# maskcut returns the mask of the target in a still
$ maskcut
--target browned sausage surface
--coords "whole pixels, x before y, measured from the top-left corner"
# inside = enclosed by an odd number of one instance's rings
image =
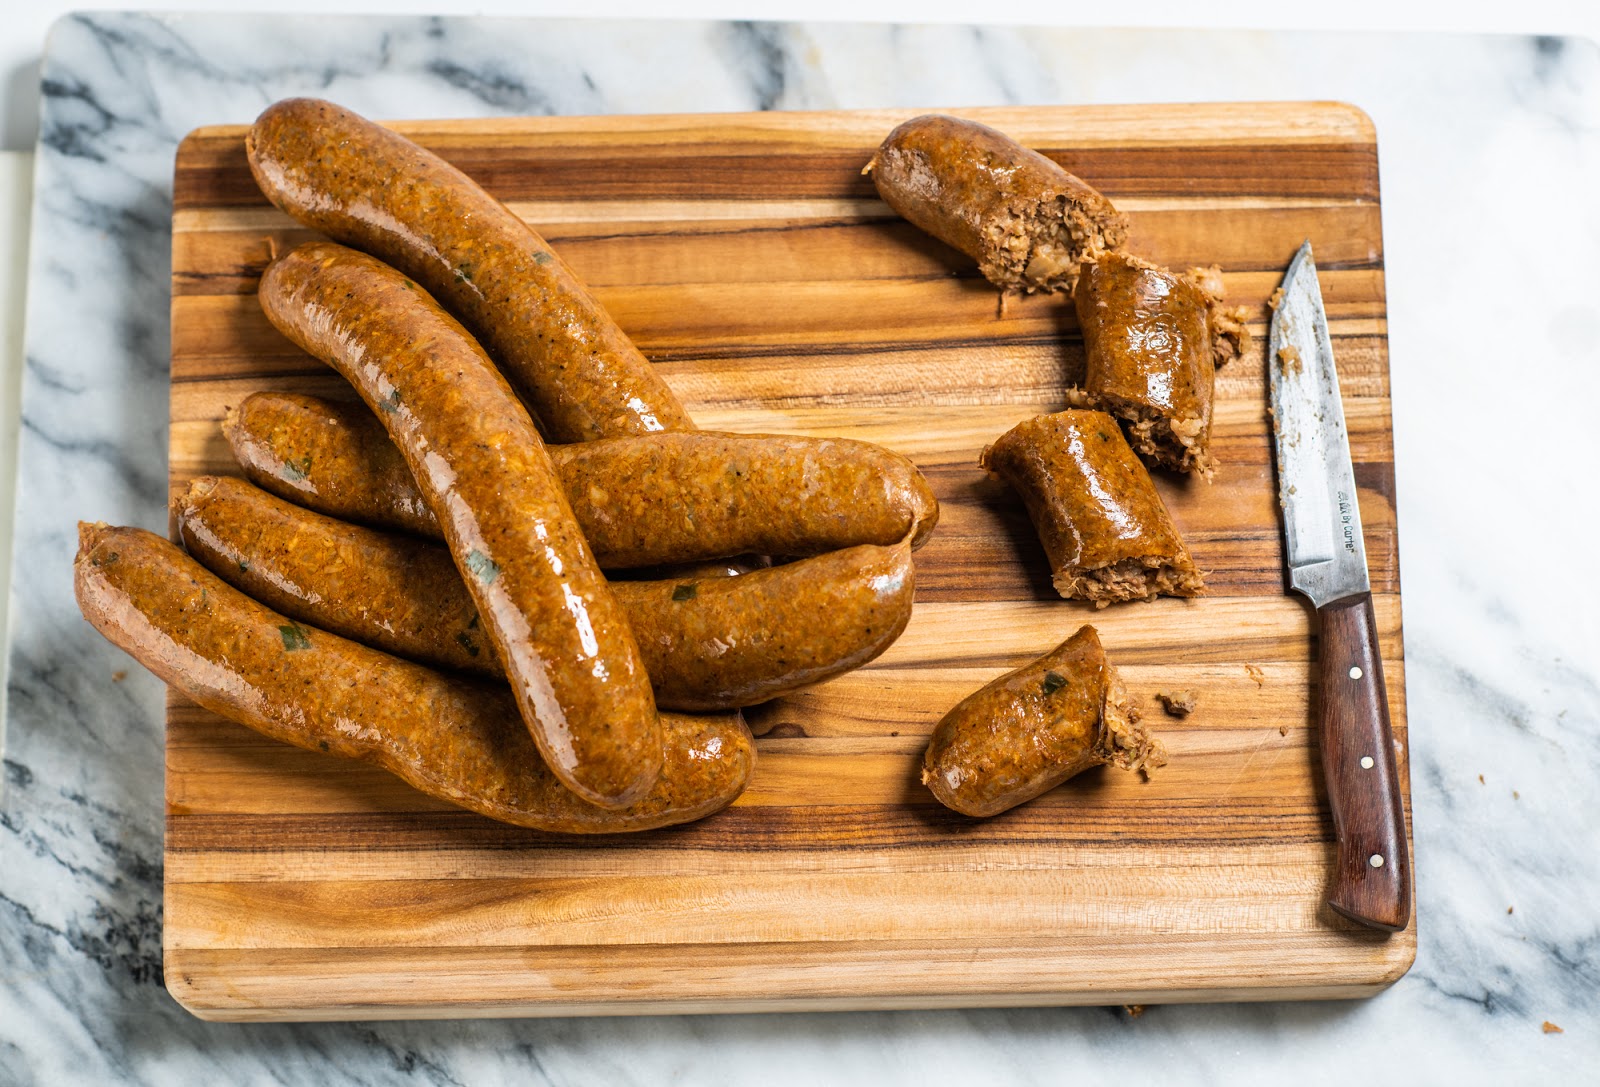
[[[542,761],[504,686],[455,679],[298,623],[257,603],[213,575],[168,541],[144,530],[84,524],[74,573],[77,598],[84,615],[100,632],[181,693],[203,707],[284,743],[376,764],[425,793],[501,821],[553,832],[587,834],[643,830],[702,818],[732,803],[748,783],[756,755],[740,716],[701,717],[662,715],[668,758],[646,795],[620,811],[587,804],[564,787]]]
[[[1115,419],[1100,411],[1070,410],[1027,420],[1006,433],[983,452],[980,465],[1009,483],[1022,499],[1051,564],[1054,585],[1063,597],[1091,600],[1100,605],[1158,595],[1193,596],[1203,592],[1203,581],[1144,466],[1130,449]]]
[[[505,674],[449,551],[436,544],[353,525],[295,506],[237,478],[200,476],[171,501],[179,537],[188,553],[234,587],[277,611],[342,636],[423,663],[499,678]]]
[[[455,167],[409,140],[342,107],[316,98],[281,100],[262,113],[245,138],[251,172],[267,197],[290,216],[338,241],[376,255],[422,284],[472,330],[528,399],[550,441],[579,442],[610,436],[695,428],[674,393],[556,253],[532,229]]]
[[[938,521],[938,504],[922,475],[907,458],[870,443],[843,439],[700,433],[611,439],[551,449],[575,512],[603,567],[617,569],[747,553],[807,556],[867,543],[889,545],[910,536],[913,548],[924,542]]]
[[[567,786],[592,803],[624,808],[645,794],[660,773],[661,733],[649,683],[624,616],[593,559],[532,420],[493,364],[467,333],[411,280],[373,258],[332,243],[310,243],[277,260],[263,275],[258,295],[270,321],[301,348],[327,362],[350,381],[387,429],[437,521],[503,664],[521,712],[548,764]]]
[[[841,439],[699,433],[666,434],[547,447],[579,523],[601,566],[608,570],[727,557],[749,553],[806,556],[866,543],[890,545],[914,531],[912,546],[921,546],[938,521],[938,504],[923,476],[909,459],[871,443]],[[436,524],[413,513],[425,507],[405,466],[370,413],[294,394],[266,392],[248,396],[223,426],[246,477],[274,493],[340,519],[438,536]]]
[[[1128,222],[1101,193],[1048,158],[977,122],[941,115],[925,115],[902,123],[890,133],[866,168],[885,202],[910,222],[976,260],[983,275],[1006,290],[1072,290],[1081,262],[1125,242]]]
[[[1080,400],[1083,406],[1113,413],[1127,423],[1130,444],[1160,466],[1212,476],[1213,462],[1209,449],[1215,367],[1208,295],[1196,282],[1126,254],[1110,254],[1084,268],[1075,292],[1075,304],[1086,353],[1086,375]]]
[[[1163,746],[1137,724],[1140,716],[1107,658],[1094,627],[1086,625],[1064,643],[1042,657],[996,679],[958,704],[936,726],[925,754],[922,780],[942,803],[969,816],[992,816],[1036,797],[1085,769],[1112,761],[1124,769],[1160,766],[1167,760]]]
[[[900,636],[910,618],[915,592],[910,542],[888,546],[862,545],[738,576],[616,583],[613,587],[627,611],[660,702],[678,709],[703,710],[753,705],[850,671],[876,658]]]
[[[764,701],[866,664],[896,639],[908,621],[915,592],[909,543],[857,547],[735,577],[682,575],[665,580],[613,584],[613,589],[629,620],[660,706],[676,709],[728,709]],[[450,555],[438,545],[350,525],[291,505],[239,479],[200,477],[172,502],[181,537],[191,554],[233,586],[293,618],[421,662],[493,676],[502,674]]]
[[[247,478],[263,488],[312,509],[350,521],[440,538],[443,533],[386,430],[365,406],[285,392],[259,392],[246,397],[236,408],[229,408],[221,427],[236,459]]]

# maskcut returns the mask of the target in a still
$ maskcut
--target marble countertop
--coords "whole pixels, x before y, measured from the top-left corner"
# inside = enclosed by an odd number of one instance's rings
[[[457,1083],[907,1083],[950,1078],[1056,1083],[1068,1072],[1181,1082],[1345,1082],[1354,1069],[1380,1081],[1568,1082],[1600,1057],[1600,643],[1593,588],[1549,588],[1529,575],[1595,538],[1593,467],[1600,459],[1600,201],[1600,50],[1570,39],[1088,31],[870,25],[568,22],[108,15],[79,16],[59,24],[46,55],[28,310],[0,863],[0,1082]],[[1367,109],[1379,128],[1409,688],[1420,951],[1415,968],[1389,991],[1364,1002],[1159,1007],[1135,1020],[1109,1009],[241,1026],[198,1022],[166,996],[160,981],[162,781],[161,687],[78,619],[68,569],[79,518],[164,527],[170,179],[175,144],[196,124],[249,121],[270,100],[313,92],[381,117],[1247,99],[1346,99]]]

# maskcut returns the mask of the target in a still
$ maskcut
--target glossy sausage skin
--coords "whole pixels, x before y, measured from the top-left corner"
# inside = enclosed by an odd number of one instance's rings
[[[1163,747],[1138,725],[1139,716],[1106,656],[1094,627],[1087,625],[1043,657],[996,679],[958,704],[935,727],[925,754],[922,780],[942,803],[969,816],[991,816],[1030,800],[1089,767],[1112,762],[1126,769],[1160,766],[1167,760]]]
[[[909,543],[857,547],[739,576],[688,576],[613,585],[639,646],[660,707],[688,710],[728,709],[762,702],[864,665],[899,636],[910,616],[914,589]],[[493,676],[503,675],[449,554],[438,545],[351,525],[296,507],[236,478],[201,477],[172,503],[179,532],[190,555],[241,591],[298,620],[424,663]]]
[[[629,616],[660,702],[678,709],[706,710],[754,705],[847,672],[873,661],[899,637],[910,618],[915,591],[910,541],[889,546],[861,545],[739,576],[618,583],[613,586]]]
[[[702,433],[605,440],[552,449],[575,513],[604,568],[617,569],[751,553],[807,557],[860,544],[891,545],[909,537],[913,548],[925,541],[938,521],[938,504],[921,473],[907,458],[871,443],[841,439]]]
[[[840,439],[698,433],[616,439],[547,448],[579,523],[602,568],[610,570],[714,559],[750,553],[807,556],[867,543],[890,546],[911,532],[913,548],[924,542],[938,521],[938,502],[911,460],[871,443]],[[413,515],[424,504],[403,463],[371,414],[305,396],[264,391],[247,397],[223,425],[244,474],[264,489],[342,520],[439,536],[435,521]]]
[[[705,717],[662,715],[668,759],[648,792],[625,809],[611,810],[588,804],[566,789],[542,761],[505,687],[452,678],[291,620],[259,604],[220,580],[168,541],[141,529],[82,525],[75,571],[76,598],[84,615],[100,632],[184,696],[214,712],[281,742],[378,765],[420,791],[500,821],[559,833],[596,834],[643,830],[703,818],[730,804],[747,785],[756,755],[740,716]]]
[[[307,507],[349,521],[442,539],[444,535],[399,452],[382,425],[364,405],[283,392],[259,392],[246,397],[237,407],[228,408],[221,428],[244,475],[263,489]]]
[[[504,671],[448,550],[440,545],[349,524],[290,504],[243,480],[227,477],[199,477],[171,501],[178,537],[189,554],[229,584],[276,611],[341,636],[420,663],[502,679]]]
[[[491,361],[465,331],[412,281],[373,258],[332,243],[310,243],[277,260],[262,277],[258,296],[270,321],[299,347],[329,363],[351,383],[384,425],[445,534],[446,542],[502,661],[520,710],[545,760],[567,786],[592,803],[624,808],[644,795],[660,772],[661,734],[650,687],[629,628],[580,531],[533,422]]]
[[[1075,304],[1086,352],[1086,374],[1080,401],[1083,406],[1112,413],[1127,423],[1131,446],[1160,466],[1210,477],[1214,468],[1209,449],[1215,367],[1208,295],[1196,282],[1131,256],[1112,253],[1084,268],[1075,291]]]
[[[385,261],[420,283],[472,331],[526,397],[551,441],[578,442],[613,436],[695,428],[677,397],[556,253],[536,232],[459,170],[401,135],[332,103],[296,97],[276,103],[261,114],[245,139],[251,172],[268,199],[303,224]]]
[[[1098,411],[1070,410],[1027,420],[1006,433],[983,452],[980,465],[1004,480],[1021,496],[1052,567],[1054,585],[1063,597],[1090,600],[1101,606],[1116,601],[1151,598],[1157,595],[1194,596],[1203,592],[1203,582],[1149,474],[1125,440],[1115,418]]]
[[[884,202],[910,222],[976,260],[983,275],[1005,290],[1072,290],[1081,262],[1125,242],[1128,222],[1101,193],[1048,158],[977,122],[941,115],[925,115],[902,123],[888,135],[866,168]]]

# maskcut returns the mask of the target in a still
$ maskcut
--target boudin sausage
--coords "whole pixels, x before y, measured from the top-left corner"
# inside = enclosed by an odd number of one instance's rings
[[[992,816],[1035,797],[1087,768],[1110,762],[1126,769],[1161,766],[1166,760],[1165,748],[1137,723],[1140,716],[1107,658],[1094,627],[1086,625],[1050,653],[994,680],[954,707],[936,726],[925,754],[922,779],[942,804],[971,816]]]
[[[421,284],[472,331],[528,400],[551,442],[581,442],[603,437],[695,428],[678,398],[562,260],[534,230],[454,166],[397,133],[325,100],[294,98],[277,102],[261,114],[245,139],[250,168],[263,193],[290,216],[336,240],[381,258]]]
[[[909,544],[865,545],[735,577],[682,575],[668,579],[613,584],[613,589],[627,616],[661,707],[688,710],[726,709],[755,704],[862,666],[898,638],[910,616],[914,590]],[[200,477],[172,501],[179,534],[189,553],[228,583],[290,617],[419,662],[492,676],[503,674],[485,639],[478,616],[447,552],[435,544],[347,524],[292,505],[236,478]]]
[[[1119,601],[1152,598],[1160,594],[1189,597],[1203,593],[1204,582],[1148,473],[1127,443],[1115,420],[1103,411],[1069,410],[1025,420],[999,438],[981,454],[980,465],[1008,483],[1021,497],[1051,565],[1055,589],[1065,598],[1090,600],[1100,606]]]
[[[978,261],[980,272],[1004,290],[1071,291],[1082,262],[1125,242],[1128,223],[1106,197],[1050,159],[977,122],[941,115],[924,115],[902,123],[890,133],[866,167],[883,201],[908,221]]]
[[[644,795],[661,770],[661,734],[649,682],[627,624],[576,522],[534,423],[492,362],[459,324],[403,274],[356,250],[321,242],[304,245],[273,263],[262,277],[258,295],[268,318],[288,339],[341,372],[383,423],[444,533],[447,545],[504,666],[523,717],[551,770],[584,799],[605,806],[624,808]]]
[[[1126,423],[1131,446],[1160,466],[1211,477],[1214,463],[1209,450],[1216,362],[1211,317],[1214,304],[1202,280],[1180,275],[1127,254],[1109,254],[1084,268],[1075,290],[1075,305],[1085,347],[1086,370],[1083,388],[1072,399],[1080,406],[1108,412]]]
[[[602,568],[610,570],[758,553],[803,556],[869,543],[890,546],[912,533],[912,547],[920,546],[938,521],[938,502],[911,460],[871,443],[842,439],[697,433],[665,434],[547,447],[579,523]],[[229,414],[222,427],[246,476],[260,487],[339,519],[438,537],[438,530],[399,456],[369,411],[295,394],[264,392],[251,395]]]
[[[182,694],[207,709],[285,743],[375,764],[427,794],[501,821],[559,833],[588,834],[643,830],[698,819],[724,808],[742,792],[754,767],[754,746],[739,716],[697,717],[663,714],[667,761],[645,795],[619,811],[585,803],[561,784],[541,759],[504,686],[452,678],[294,621],[252,600],[217,578],[165,539],[139,529],[82,524],[75,573],[75,590],[82,613],[100,632]]]

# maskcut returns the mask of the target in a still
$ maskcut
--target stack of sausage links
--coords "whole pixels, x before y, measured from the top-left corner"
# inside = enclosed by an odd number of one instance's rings
[[[1123,252],[1128,222],[1104,195],[1051,160],[980,123],[930,114],[908,120],[888,135],[866,168],[884,201],[907,220],[973,258],[986,278],[1003,290],[1071,294],[1086,346],[1086,380],[1068,394],[1073,409],[1024,421],[984,450],[979,463],[1017,490],[1039,534],[1060,595],[1103,605],[1161,595],[1192,597],[1205,591],[1201,576],[1136,450],[1158,466],[1211,479],[1214,466],[1209,450],[1214,370],[1246,347],[1245,310],[1224,307],[1220,268],[1194,268],[1180,275]],[[971,815],[991,815],[1030,799],[1091,765],[1113,762],[1128,768],[1159,766],[1165,751],[1148,734],[1105,657],[1093,627],[1086,625],[1051,653],[991,683],[952,710],[937,726],[925,758],[923,779],[944,804]]]
[[[81,609],[104,634],[200,705],[288,743],[376,763],[425,792],[506,822],[569,834],[640,830],[701,818],[733,802],[751,777],[754,744],[737,710],[870,662],[905,629],[914,595],[911,551],[931,533],[939,511],[925,480],[906,458],[861,441],[700,433],[670,389],[549,246],[510,211],[437,155],[330,102],[294,98],[268,108],[246,138],[251,172],[274,205],[336,241],[308,243],[272,263],[259,284],[262,309],[284,336],[346,377],[365,406],[284,394],[256,393],[230,412],[223,429],[248,480],[202,476],[173,500],[183,550],[142,530],[84,525],[76,574]],[[781,566],[730,556],[783,555]]]

